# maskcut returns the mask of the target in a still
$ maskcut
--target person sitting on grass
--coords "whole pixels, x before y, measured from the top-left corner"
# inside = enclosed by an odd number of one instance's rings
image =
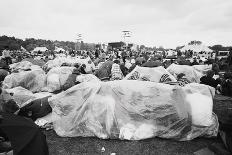
[[[111,74],[111,80],[119,80],[123,79],[123,74],[120,68],[120,64],[119,66],[120,62],[119,60],[114,60],[114,64],[112,65]]]

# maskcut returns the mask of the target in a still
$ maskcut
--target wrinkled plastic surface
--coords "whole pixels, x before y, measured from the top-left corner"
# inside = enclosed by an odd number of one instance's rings
[[[87,69],[88,68],[91,66],[94,66],[95,69],[95,66],[89,57],[88,57],[85,59],[83,59],[75,57],[58,57],[53,60],[49,60],[43,67],[46,71],[48,71],[53,68],[56,67],[60,67],[63,63],[67,63],[68,65],[72,66],[76,63],[81,64],[85,64]]]
[[[16,63],[10,65],[10,68],[12,72],[19,72],[31,70],[33,71],[34,70],[41,70],[42,72],[42,68],[40,66],[32,64],[31,62],[27,61],[24,61]]]
[[[53,110],[52,114],[54,129],[59,136],[65,137],[69,137],[84,136],[82,137],[95,136],[105,139],[110,138],[115,138],[131,140],[137,140],[155,137],[168,138],[183,141],[190,140],[200,136],[212,137],[217,135],[218,129],[218,123],[216,115],[213,114],[209,103],[205,106],[211,113],[205,118],[193,117],[194,112],[191,108],[191,103],[188,102],[186,98],[193,93],[198,94],[211,101],[213,96],[208,86],[198,84],[186,87],[180,87],[159,83],[145,81],[119,80],[120,81],[100,82],[84,82],[50,98],[49,103]],[[210,123],[201,125],[196,123],[204,121]],[[200,99],[196,98],[194,103],[199,102],[203,104]],[[203,116],[202,112],[198,114]],[[205,90],[203,91],[196,91],[198,90]]]
[[[9,89],[20,86],[34,93],[36,92],[40,92],[43,87],[44,87],[45,83],[45,78],[46,76],[44,71],[40,70],[34,70],[32,71],[24,71],[17,73],[13,73],[7,76],[6,77],[3,82],[3,88],[5,89]]]
[[[14,99],[14,101],[21,107],[25,106],[25,105],[31,101],[35,100],[36,99],[43,98],[48,96],[52,96],[53,94],[48,92],[44,92],[34,93],[34,94],[30,91],[22,87],[14,87],[16,88],[9,89],[5,89],[7,94],[3,94],[5,99],[6,97],[8,101],[10,99]],[[8,96],[10,95],[7,95],[11,93],[13,93],[13,96]]]
[[[27,61],[23,61],[21,62],[15,63],[10,65],[10,69],[13,71],[27,70],[31,69],[30,68],[33,64],[31,62]]]
[[[170,81],[175,82],[177,81],[174,76],[169,73],[165,68],[161,66],[157,67],[150,68],[148,67],[142,67],[136,66],[133,71],[132,71],[123,79],[126,80],[132,80],[147,81],[158,82],[156,83],[160,82],[162,76],[166,74],[167,75],[168,75],[169,82]]]
[[[212,70],[212,65],[193,65],[193,68],[198,71],[202,73],[202,74],[206,74],[208,70]]]
[[[196,69],[192,66],[184,65],[171,64],[167,69],[167,71],[171,73],[173,76],[177,77],[178,74],[183,73],[184,73],[186,78],[191,82],[193,82],[200,83],[200,79],[204,74],[201,72]]]
[[[100,82],[100,79],[95,76],[96,75],[90,74],[80,74],[82,75],[78,75],[76,78],[76,81],[81,83],[84,82]]]
[[[46,87],[43,88],[43,91],[52,92],[58,91],[63,89],[65,84],[67,83],[67,80],[71,80],[70,83],[71,85],[69,87],[73,86],[76,79],[73,79],[69,78],[71,75],[75,67],[69,67],[63,66],[61,67],[55,67],[53,68],[47,73],[46,78]]]

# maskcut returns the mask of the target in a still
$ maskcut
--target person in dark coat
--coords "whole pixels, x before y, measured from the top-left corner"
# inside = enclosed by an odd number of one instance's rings
[[[49,153],[45,135],[41,132],[38,126],[32,121],[23,117],[10,113],[1,112],[0,115],[1,116],[0,121],[0,129],[9,140],[11,143],[13,150],[13,154],[16,155],[48,155]]]
[[[5,77],[10,73],[8,71],[4,69],[0,69],[0,84],[3,80],[4,82]]]
[[[10,99],[6,102],[5,97],[1,97],[0,106],[0,135],[1,139],[3,139],[6,141],[1,141],[0,150],[6,151],[10,151],[6,149],[12,148],[13,150],[13,154],[16,155],[48,155],[49,153],[45,135],[41,132],[39,128],[31,119],[16,115],[20,109],[14,100]],[[6,145],[1,145],[3,144],[7,144],[5,143],[9,141],[11,145],[6,148]],[[2,89],[0,89],[0,92],[1,96],[4,95]]]
[[[208,72],[207,70],[207,75],[204,76],[200,78],[200,83],[203,84],[208,85],[212,87],[216,88],[219,83],[220,85],[220,80],[219,79],[215,80],[213,77],[214,75],[214,71],[213,70],[209,70]]]
[[[222,95],[232,97],[232,73],[225,73],[224,75],[224,79],[221,85],[222,87]]]

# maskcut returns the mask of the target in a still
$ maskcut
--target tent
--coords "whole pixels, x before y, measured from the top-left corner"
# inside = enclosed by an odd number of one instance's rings
[[[202,44],[193,44],[191,45],[187,45],[180,49],[181,52],[183,53],[187,51],[192,51],[194,56],[207,57],[207,58],[211,57],[211,55],[213,51],[213,50],[210,49],[206,46]]]
[[[165,53],[167,53],[167,56],[176,56],[177,54],[177,52],[173,50],[169,50]]]
[[[61,52],[59,51],[64,52],[65,50],[63,48],[55,47],[55,51],[54,49],[55,52]]]
[[[44,52],[48,50],[46,47],[37,47],[31,52],[40,52],[38,51],[43,52]]]

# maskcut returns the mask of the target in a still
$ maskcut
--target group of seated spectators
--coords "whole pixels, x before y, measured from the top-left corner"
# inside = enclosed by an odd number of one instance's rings
[[[104,81],[115,80],[120,80],[133,70],[136,66],[149,67],[154,67],[163,66],[166,68],[173,63],[182,64],[183,61],[179,62],[176,60],[171,60],[163,61],[162,57],[156,57],[151,55],[144,57],[141,53],[135,57],[133,56],[131,57],[125,54],[120,56],[118,55],[113,55],[108,57],[106,54],[102,53],[101,55],[96,55],[92,60],[96,67],[89,72],[86,71],[86,64],[75,64],[74,67],[76,68],[73,72],[74,77],[70,77],[72,81],[78,75],[82,74],[91,73],[97,76],[100,80]],[[7,130],[10,132],[6,132],[7,129],[4,128],[5,121],[13,118],[18,119],[22,122],[24,122],[30,126],[33,126],[33,122],[37,118],[30,117],[27,112],[25,112],[25,108],[21,109],[11,100],[5,104],[4,100],[0,105],[0,152],[9,150],[7,149],[12,149],[12,146],[3,142],[10,139],[14,141],[17,140],[9,136],[9,134],[14,135],[12,132],[14,130]],[[232,97],[232,74],[229,70],[223,75],[219,75],[220,68],[218,64],[214,63],[212,66],[212,70],[207,71],[206,75],[200,78],[200,83],[214,87],[217,91],[219,93],[226,96]],[[41,147],[41,152],[33,151],[33,147],[29,148],[24,148],[24,150],[16,150],[24,144],[24,140],[18,141],[12,144],[16,149],[15,151],[18,151],[18,154],[28,154],[28,152],[35,155],[42,152],[45,154],[48,154],[48,150],[45,137],[38,129],[38,128],[34,126],[33,131],[36,136],[35,141],[31,142],[38,147]],[[12,58],[8,56],[6,57],[2,57],[0,61],[0,81],[3,81],[6,76],[10,73],[9,65],[12,63]],[[186,77],[185,79],[185,74],[182,73],[177,76],[177,80],[186,83],[191,83]],[[43,98],[43,100],[45,111],[50,111],[48,104],[48,98]],[[191,64],[188,65],[194,65],[203,64],[202,60],[198,62],[195,58],[193,62],[187,61]],[[25,132],[31,132],[28,130],[23,130],[21,136],[25,135],[27,136]],[[34,104],[30,104],[27,106],[36,106],[38,105],[35,100]],[[86,57],[90,55],[90,53],[84,53],[83,57]],[[5,90],[0,89],[0,95]],[[64,63],[62,66],[67,66],[69,65]],[[20,117],[18,118],[18,115],[23,116],[23,118]],[[33,121],[27,119],[27,118],[31,118]],[[214,75],[218,75],[217,79]],[[40,100],[37,102],[41,104]],[[19,136],[18,138],[23,138]],[[17,128],[20,130],[20,127]]]

